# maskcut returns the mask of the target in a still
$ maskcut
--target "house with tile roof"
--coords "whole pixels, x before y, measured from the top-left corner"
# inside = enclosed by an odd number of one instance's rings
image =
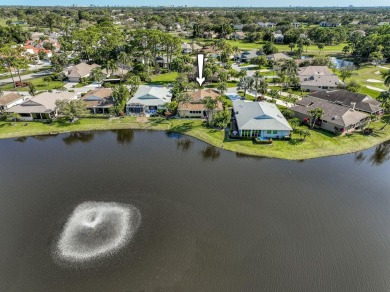
[[[165,109],[165,104],[171,102],[172,96],[169,88],[161,86],[156,86],[140,85],[137,91],[133,97],[127,102],[126,107],[126,115],[136,115],[143,114],[148,115],[156,113],[158,109]]]
[[[3,96],[0,96],[0,112],[2,112],[16,105],[23,103],[26,97],[21,95],[17,93],[10,93]]]
[[[324,115],[316,122],[317,126],[323,129],[338,134],[353,131],[356,129],[362,128],[367,122],[369,115],[345,106],[330,102],[326,100],[315,97],[308,96],[303,99],[298,101],[296,106],[290,108],[290,110],[294,112],[294,116],[301,121],[306,123],[310,121],[311,117],[310,116],[309,111],[319,107],[324,110]]]
[[[50,120],[56,118],[58,114],[56,103],[57,100],[65,100],[70,101],[78,98],[78,94],[73,92],[45,92],[40,94],[39,94],[28,100],[18,105],[9,108],[6,112],[11,113],[15,113],[19,114],[20,118],[19,119],[24,121],[43,120]]]
[[[100,67],[99,65],[95,64],[90,65],[86,63],[82,62],[82,63],[75,65],[68,69],[67,77],[70,83],[71,82],[80,82],[81,78],[86,78],[90,76],[91,72],[94,68]]]
[[[370,114],[375,114],[379,115],[383,113],[383,110],[379,101],[369,96],[369,95],[357,93],[345,90],[334,90],[332,91],[321,91],[309,94],[308,96],[314,97],[325,100],[340,105],[355,109],[356,110]]]
[[[286,136],[289,136],[292,129],[288,122],[274,103],[264,102],[266,101],[256,102],[245,100],[233,100],[233,106],[234,112],[232,122],[233,120],[233,127],[237,133],[236,134],[240,137],[260,137],[266,139],[273,138],[277,138],[281,139]]]
[[[189,98],[188,102],[179,102],[178,107],[178,115],[183,118],[207,118],[208,111],[205,106],[205,98],[210,97],[213,99],[217,99],[220,97],[220,93],[213,89],[202,89],[189,94]],[[223,110],[223,105],[221,101],[217,100],[217,106],[214,112]]]
[[[83,96],[81,98],[86,104],[88,109],[94,114],[107,114],[109,113],[109,109],[115,105],[115,103],[112,97],[113,91],[111,88],[107,88],[101,87],[101,88],[88,92]]]
[[[331,72],[327,66],[308,66],[306,67],[300,67],[298,70],[298,75],[300,82],[301,89],[309,91],[321,91],[328,90],[337,89],[339,83],[339,79],[337,75]]]

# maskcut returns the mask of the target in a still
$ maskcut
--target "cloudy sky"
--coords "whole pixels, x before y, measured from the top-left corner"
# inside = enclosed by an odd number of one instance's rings
[[[305,0],[281,0],[277,1],[253,0],[246,0],[242,1],[232,0],[195,0],[145,0],[99,0],[70,0],[66,1],[60,0],[1,0],[0,5],[35,5],[42,6],[40,5],[50,6],[63,5],[70,6],[74,4],[81,6],[89,5],[92,4],[101,6],[108,5],[113,6],[117,5],[124,6],[130,6],[149,5],[153,6],[170,5],[181,6],[185,5],[192,6],[206,6],[211,7],[230,6],[235,7],[239,6],[254,7],[273,7],[277,6],[281,7],[292,6],[310,6],[314,7],[333,6],[346,6],[350,5],[359,6],[390,6],[390,0],[372,0],[368,1],[364,0],[349,0],[345,1],[335,0],[329,0],[325,1],[321,0],[313,0],[309,1]]]

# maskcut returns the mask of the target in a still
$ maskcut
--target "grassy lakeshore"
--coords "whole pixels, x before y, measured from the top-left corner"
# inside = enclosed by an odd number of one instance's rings
[[[375,130],[373,136],[367,136],[357,133],[347,136],[335,136],[330,133],[323,131],[311,131],[311,135],[303,143],[297,135],[293,134],[292,141],[274,141],[272,145],[261,145],[253,144],[252,141],[246,141],[230,140],[225,137],[225,132],[204,127],[202,121],[198,120],[188,120],[174,119],[168,120],[161,118],[145,119],[133,117],[125,117],[125,118],[109,120],[105,119],[81,119],[73,124],[68,123],[60,120],[55,121],[51,124],[45,124],[38,122],[29,122],[27,127],[25,122],[18,122],[14,123],[6,122],[0,122],[0,138],[9,138],[26,136],[43,135],[51,133],[62,133],[80,131],[122,129],[142,129],[172,131],[185,134],[196,138],[217,147],[227,150],[244,154],[292,160],[297,160],[351,153],[367,149],[387,140],[390,140],[390,125],[381,131],[379,130],[384,124],[380,122],[376,122],[371,125]]]

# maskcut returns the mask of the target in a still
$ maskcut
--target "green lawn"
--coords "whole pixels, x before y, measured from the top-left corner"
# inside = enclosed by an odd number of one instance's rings
[[[273,157],[292,160],[296,160],[349,153],[366,149],[390,139],[390,126],[380,132],[379,128],[384,124],[380,122],[373,123],[372,126],[375,130],[373,136],[367,136],[357,133],[346,136],[335,136],[328,132],[314,130],[310,130],[311,134],[303,143],[297,135],[293,134],[291,142],[287,141],[274,141],[272,145],[259,145],[255,144],[251,141],[233,140],[228,139],[223,131],[207,128],[203,126],[203,122],[199,120],[175,119],[167,120],[163,118],[154,118],[150,119],[146,122],[138,122],[136,117],[126,117],[119,119],[112,120],[102,119],[81,119],[74,124],[70,124],[59,120],[49,124],[45,124],[38,122],[29,122],[28,126],[24,126],[25,122],[10,123],[6,122],[0,122],[0,138],[6,138],[45,134],[52,132],[64,132],[128,128],[135,129],[166,130],[177,132],[189,135],[199,139],[217,147],[232,151],[250,155]]]
[[[151,76],[151,83],[164,84],[171,83],[175,81],[179,74],[176,72],[169,72],[171,73],[167,73],[158,75]]]
[[[43,77],[38,77],[40,78],[29,79],[24,81],[33,83],[34,84],[37,91],[42,90],[52,90],[58,88],[63,87],[65,83],[61,81],[50,81],[48,85],[43,81]],[[28,91],[29,89],[28,87],[24,87],[14,88],[13,84],[7,84],[0,87],[1,90],[6,91],[12,90],[19,91]],[[16,76],[15,81],[19,80]]]

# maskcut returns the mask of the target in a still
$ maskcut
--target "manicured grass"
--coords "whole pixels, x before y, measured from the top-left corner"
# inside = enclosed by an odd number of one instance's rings
[[[151,82],[153,83],[157,83],[164,84],[171,83],[175,81],[179,74],[176,72],[172,72],[168,73],[158,75],[152,76],[151,77]]]
[[[384,124],[380,122],[376,122],[371,125],[375,133],[371,136],[365,136],[359,133],[355,133],[347,136],[335,136],[328,132],[316,130],[310,130],[311,134],[303,143],[297,134],[292,135],[292,141],[281,141],[275,140],[272,145],[259,145],[255,144],[251,141],[231,140],[226,137],[224,130],[217,130],[205,127],[201,120],[178,119],[167,120],[163,118],[151,118],[145,122],[134,117],[126,117],[119,119],[112,120],[102,119],[81,119],[73,124],[66,123],[60,120],[56,121],[51,124],[45,124],[38,122],[29,122],[28,126],[24,126],[25,122],[10,123],[6,122],[0,122],[0,138],[6,138],[45,134],[52,132],[64,132],[129,128],[134,129],[167,130],[181,133],[189,135],[199,139],[217,147],[232,151],[250,155],[279,158],[293,160],[298,160],[356,152],[369,148],[390,139],[390,125],[382,131],[378,129]],[[301,129],[307,129],[305,126]]]
[[[30,82],[35,85],[35,87],[37,91],[42,90],[52,90],[58,88],[63,87],[65,83],[61,81],[50,81],[47,86],[43,80],[43,76],[38,78],[23,80],[26,82]],[[14,88],[13,84],[7,84],[0,87],[1,90],[6,91],[12,90],[19,91],[28,91],[29,89],[28,87],[24,87]],[[15,81],[19,80],[16,76]]]

